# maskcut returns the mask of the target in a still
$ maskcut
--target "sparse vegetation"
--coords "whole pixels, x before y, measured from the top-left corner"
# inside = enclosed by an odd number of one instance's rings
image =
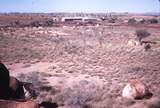
[[[154,18],[150,19],[143,19],[140,21],[138,22],[141,24],[157,24],[158,23],[158,19]]]
[[[110,18],[108,22],[111,23],[115,23],[117,19],[115,18]]]
[[[103,27],[101,31],[100,29],[98,36],[97,37],[101,48],[102,48],[104,39],[104,35],[105,29]]]
[[[34,21],[30,23],[30,26],[33,27],[38,27],[42,25],[39,21]]]
[[[148,22],[150,22],[152,24],[157,24],[158,22],[158,20],[154,18],[153,19],[149,19]]]
[[[146,22],[148,18],[144,17],[144,24],[139,24],[138,20],[139,17],[134,16],[137,20],[133,25],[126,24],[127,18],[123,22],[123,15],[113,24],[107,22],[109,21],[99,21],[99,25],[86,24],[82,22],[79,23],[51,22],[47,18],[43,19],[29,16],[29,21],[25,19],[19,20],[22,25],[29,24],[26,26],[0,28],[0,60],[7,64],[13,75],[18,77],[21,81],[30,82],[34,84],[38,95],[37,100],[38,102],[45,101],[54,102],[58,103],[59,107],[66,108],[107,108],[129,108],[136,104],[140,104],[142,103],[146,104],[150,103],[150,99],[144,100],[127,100],[121,97],[121,93],[126,81],[131,78],[138,78],[147,84],[153,92],[154,96],[159,96],[160,90],[156,88],[160,86],[159,64],[160,53],[159,48],[159,25]],[[39,21],[38,23],[44,22],[45,26],[39,26],[39,24],[32,24],[34,25],[38,25],[37,27],[31,27],[29,23],[33,21]],[[135,40],[135,35],[143,45],[144,46],[139,46],[138,40]],[[131,39],[131,44],[135,44],[130,46],[126,43]],[[148,41],[149,39],[157,41],[156,43]],[[153,50],[149,50],[150,44]],[[153,34],[147,39],[151,32]],[[142,51],[143,47],[147,51]],[[101,16],[97,14],[97,18]],[[54,26],[55,23],[59,26]],[[107,20],[108,16],[105,17]]]

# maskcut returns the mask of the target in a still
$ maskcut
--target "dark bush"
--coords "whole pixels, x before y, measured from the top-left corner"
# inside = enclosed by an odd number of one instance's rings
[[[20,22],[16,20],[17,21],[14,21],[10,22],[8,26],[11,27],[19,27],[20,26]]]
[[[49,20],[45,21],[44,25],[47,26],[51,26],[55,23],[54,22],[53,20]]]
[[[158,20],[153,18],[154,19],[149,19],[148,21],[152,24],[157,24],[158,22]]]
[[[128,20],[128,24],[136,24],[138,22],[133,18],[132,18]]]
[[[149,44],[145,44],[144,48],[146,52],[147,51],[150,49],[151,49],[151,45]]]
[[[33,27],[38,27],[42,25],[39,21],[34,21],[30,23],[30,26]]]
[[[142,39],[147,37],[151,35],[148,31],[144,30],[136,30],[136,35],[140,43],[141,43],[141,41]]]
[[[144,19],[143,19],[138,23],[143,24],[145,24],[147,21]]]

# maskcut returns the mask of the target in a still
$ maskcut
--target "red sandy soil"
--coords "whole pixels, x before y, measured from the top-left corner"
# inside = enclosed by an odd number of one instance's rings
[[[0,59],[6,64],[10,71],[10,74],[17,77],[21,80],[31,82],[36,86],[36,89],[39,94],[36,101],[40,102],[45,100],[55,102],[57,102],[60,108],[160,108],[160,100],[159,96],[160,92],[160,72],[159,74],[160,66],[160,37],[159,25],[144,25],[143,27],[139,26],[104,26],[94,27],[90,26],[86,27],[55,27],[47,28],[49,27],[41,28],[43,27],[35,28],[14,28],[2,29],[0,32]],[[121,93],[126,81],[131,78],[137,78],[148,86],[153,95],[152,99],[134,100],[128,100],[121,97]],[[146,38],[145,40],[156,42],[156,44],[151,44],[151,49],[145,51],[143,46],[131,46],[127,44],[129,40],[136,39],[135,30],[142,28],[151,33],[151,36]],[[103,33],[99,32],[103,31]]]

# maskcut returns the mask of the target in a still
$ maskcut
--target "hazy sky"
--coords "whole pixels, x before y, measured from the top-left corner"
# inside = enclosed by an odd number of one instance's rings
[[[138,13],[147,12],[156,12],[160,11],[160,2],[159,4],[158,0],[0,0],[0,12],[134,12]]]

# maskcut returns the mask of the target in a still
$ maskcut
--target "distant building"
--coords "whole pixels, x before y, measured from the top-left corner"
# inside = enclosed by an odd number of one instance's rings
[[[102,20],[97,18],[91,17],[84,17],[83,20],[85,22],[90,22],[99,21]]]
[[[136,21],[139,22],[145,19],[143,18],[135,18]]]
[[[76,21],[83,21],[83,18],[81,17],[64,17],[60,20],[63,22],[67,22]]]
[[[60,20],[63,22],[69,22],[73,21],[80,22],[91,22],[100,21],[100,19],[92,17],[64,17]]]
[[[61,20],[57,17],[53,17],[52,20],[56,22],[60,21]]]

